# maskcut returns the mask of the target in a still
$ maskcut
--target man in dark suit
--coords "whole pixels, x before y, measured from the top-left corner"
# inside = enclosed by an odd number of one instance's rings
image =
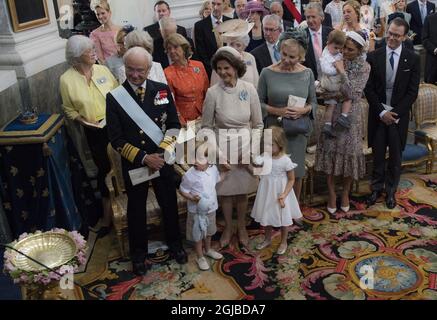
[[[162,37],[161,36],[159,24],[159,20],[164,17],[170,17],[171,11],[169,4],[165,1],[157,1],[154,6],[155,18],[157,22],[148,26],[146,26],[143,30],[148,32],[153,39],[155,40]],[[177,33],[181,34],[182,35],[186,38],[187,38],[187,34],[186,29],[182,26],[177,25]]]
[[[305,10],[305,14],[308,26],[307,31],[308,38],[309,42],[308,49],[306,53],[304,65],[312,70],[315,78],[317,80],[319,75],[320,67],[320,58],[323,50],[326,45],[327,39],[329,34],[333,29],[329,27],[321,25],[324,18],[324,13],[322,7],[320,3],[312,2],[307,5]]]
[[[284,20],[283,18],[284,12],[281,2],[275,1],[270,4],[270,13],[273,14],[274,14],[280,17],[282,21],[282,30],[286,31],[287,30],[292,27],[293,27],[293,22],[288,20]]]
[[[422,43],[422,30],[426,16],[430,14],[435,12],[435,4],[429,1],[425,0],[415,0],[407,5],[406,12],[411,14],[410,28],[416,35],[414,39],[414,45]]]
[[[146,166],[152,171],[159,171],[160,176],[152,180],[152,184],[158,203],[162,210],[166,239],[172,256],[177,262],[182,264],[187,262],[187,257],[182,245],[182,238],[179,227],[176,189],[173,167],[165,163],[156,141],[145,126],[140,127],[118,102],[116,88],[106,96],[107,107],[106,114],[108,133],[111,144],[122,156],[122,167],[128,200],[127,212],[130,254],[133,266],[133,272],[138,275],[144,275],[147,271],[144,261],[147,255],[147,249],[146,206],[149,181],[143,182],[134,186],[131,181],[128,171]],[[122,86],[141,108],[139,118],[147,115],[156,126],[158,132],[165,132],[169,129],[179,129],[180,125],[170,89],[167,85],[146,79],[152,64],[152,56],[144,49],[137,46],[128,50],[124,57],[127,79]]]
[[[425,74],[424,78],[426,83],[437,84],[437,13],[434,13],[426,17],[423,30],[422,38],[422,42],[425,49],[427,53],[426,58],[425,70]]]
[[[210,16],[205,18],[202,20],[195,23],[194,28],[194,36],[197,55],[204,65],[209,77],[210,77],[212,72],[211,63],[211,59],[219,47],[223,46],[222,45],[220,37],[217,32],[215,34],[214,29],[223,22],[230,19],[229,17],[223,16],[223,0],[212,0],[212,12]]]
[[[170,17],[165,17],[161,19],[160,18],[159,22],[161,37],[154,40],[153,61],[160,63],[163,69],[164,69],[170,65],[169,57],[165,51],[164,44],[165,39],[172,34],[177,33],[177,29],[176,20]],[[193,42],[190,38],[185,38],[190,44],[193,54],[192,59],[197,60],[195,52],[195,48]]]
[[[275,46],[277,42],[282,31],[281,20],[279,16],[272,14],[264,17],[262,25],[263,29],[264,37],[266,41],[261,45],[257,47],[250,52],[255,58],[257,67],[259,73],[261,73],[262,69],[280,61],[280,54],[278,50]]]
[[[371,188],[372,192],[368,198],[367,202],[369,206],[373,205],[385,189],[386,195],[386,208],[393,209],[396,205],[395,195],[400,178],[402,155],[406,143],[411,107],[417,97],[420,78],[420,58],[413,51],[406,48],[402,44],[409,30],[408,24],[401,18],[396,18],[390,23],[387,33],[387,46],[376,50],[368,54],[367,60],[371,66],[371,72],[365,90],[365,94],[369,104],[368,131],[368,139],[373,155],[373,169],[371,181]],[[388,146],[389,154],[388,165],[386,171],[386,150]]]

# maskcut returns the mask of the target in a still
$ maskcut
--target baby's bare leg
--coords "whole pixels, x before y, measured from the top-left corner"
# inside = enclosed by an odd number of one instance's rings
[[[332,122],[333,111],[335,107],[335,105],[331,104],[327,104],[326,106],[326,110],[324,116],[324,122],[329,124],[333,123]]]
[[[352,101],[350,100],[345,100],[344,102],[343,100],[342,107],[342,113],[344,114],[348,114],[351,110],[352,105]]]

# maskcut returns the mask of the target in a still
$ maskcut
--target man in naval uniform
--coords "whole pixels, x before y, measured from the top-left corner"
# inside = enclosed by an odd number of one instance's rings
[[[144,49],[137,46],[128,50],[123,58],[125,66],[127,80],[119,87],[108,93],[106,100],[107,108],[106,115],[109,137],[111,144],[122,156],[122,166],[128,200],[127,211],[130,254],[133,266],[133,272],[138,275],[146,275],[147,268],[144,262],[147,254],[146,206],[149,181],[133,185],[128,171],[142,167],[147,166],[150,172],[159,171],[159,176],[151,181],[159,205],[162,211],[166,239],[171,255],[178,263],[183,264],[187,262],[187,256],[182,246],[181,235],[179,227],[176,189],[173,166],[167,164],[164,160],[162,154],[162,141],[169,137],[164,135],[168,129],[179,129],[180,125],[171,92],[168,86],[162,83],[155,82],[147,79],[148,74],[152,65],[152,56]],[[144,124],[145,119],[150,122]]]

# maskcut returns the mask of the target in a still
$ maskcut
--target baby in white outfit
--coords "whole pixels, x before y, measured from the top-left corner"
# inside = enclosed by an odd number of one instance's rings
[[[322,53],[320,60],[320,65],[322,73],[320,84],[324,96],[328,96],[330,98],[325,99],[326,108],[325,117],[325,123],[322,132],[331,137],[335,136],[335,135],[332,129],[332,121],[333,111],[338,102],[337,100],[342,100],[342,108],[340,117],[337,119],[336,124],[346,128],[350,128],[350,120],[347,116],[351,109],[351,101],[348,97],[344,97],[340,94],[340,90],[343,80],[343,76],[338,71],[336,65],[337,61],[344,60],[341,52],[346,41],[346,36],[341,30],[334,30],[329,34],[327,44]]]

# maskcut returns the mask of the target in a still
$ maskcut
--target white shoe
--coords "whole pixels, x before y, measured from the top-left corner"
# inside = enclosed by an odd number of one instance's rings
[[[276,253],[279,255],[283,255],[286,251],[287,249],[287,245],[280,244],[280,246],[278,248]]]
[[[271,241],[264,240],[263,242],[259,243],[256,247],[257,250],[261,250],[271,245]]]
[[[342,211],[346,213],[350,210],[350,206],[344,207],[342,206],[340,207]]]
[[[223,255],[216,251],[212,249],[209,249],[207,253],[206,251],[206,256],[207,256],[215,260],[219,260],[223,258]]]
[[[210,267],[208,263],[208,262],[204,256],[203,256],[199,258],[198,257],[197,262],[198,266],[200,270],[205,271],[210,269]]]
[[[337,208],[331,208],[327,207],[327,211],[331,214],[334,214],[337,210]]]

